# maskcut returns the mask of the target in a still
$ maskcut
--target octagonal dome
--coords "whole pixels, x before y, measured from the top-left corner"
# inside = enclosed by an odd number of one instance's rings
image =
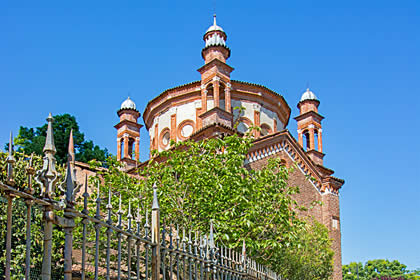
[[[120,109],[122,110],[125,109],[131,109],[136,110],[136,105],[130,98],[129,96],[121,105]]]

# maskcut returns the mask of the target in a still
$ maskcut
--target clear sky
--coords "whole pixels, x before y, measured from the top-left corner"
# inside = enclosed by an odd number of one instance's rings
[[[69,113],[75,115],[86,137],[116,154],[116,132],[113,126],[119,121],[116,112],[123,100],[130,95],[142,113],[149,100],[168,88],[200,79],[197,69],[204,64],[200,52],[203,46],[202,36],[212,22],[212,15],[216,6],[218,22],[228,34],[227,44],[233,51],[228,63],[235,68],[232,79],[262,84],[283,95],[292,109],[292,117],[298,115],[296,104],[308,84],[321,101],[320,113],[326,117],[323,123],[323,144],[326,166],[336,171],[335,175],[346,180],[341,192],[342,245],[343,263],[379,258],[398,259],[412,269],[420,267],[420,154],[418,145],[420,136],[420,1],[360,1],[220,1],[95,1],[0,1],[0,89],[2,116],[0,123],[0,146],[7,142],[10,129],[16,134],[20,126],[41,126],[50,111],[54,114]],[[147,159],[149,141],[146,130],[142,128],[141,159]],[[296,136],[296,122],[291,118],[288,129]]]

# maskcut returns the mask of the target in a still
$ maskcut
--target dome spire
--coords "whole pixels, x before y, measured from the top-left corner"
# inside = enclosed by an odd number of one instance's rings
[[[216,21],[216,13],[213,15],[214,21],[213,25],[216,26],[217,26]]]

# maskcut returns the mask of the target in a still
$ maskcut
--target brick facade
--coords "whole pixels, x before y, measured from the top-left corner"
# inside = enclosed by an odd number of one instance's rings
[[[290,186],[300,186],[300,192],[295,197],[299,204],[308,208],[313,201],[322,201],[323,204],[313,208],[307,213],[328,227],[333,242],[332,246],[335,253],[333,280],[341,280],[341,242],[339,196],[339,190],[345,181],[332,177],[333,171],[323,166],[322,137],[322,117],[318,112],[319,101],[309,89],[303,94],[298,106],[300,113],[295,119],[298,125],[298,139],[296,140],[286,129],[290,119],[291,110],[283,96],[261,85],[232,80],[230,76],[234,69],[226,63],[232,51],[226,46],[227,34],[215,22],[204,35],[205,46],[201,52],[205,64],[197,70],[201,76],[201,80],[166,90],[147,104],[143,114],[143,119],[150,136],[150,149],[162,151],[169,148],[168,140],[183,141],[190,138],[197,140],[235,133],[234,125],[236,121],[238,131],[243,133],[251,126],[258,126],[262,130],[256,132],[254,145],[249,153],[247,163],[251,168],[258,169],[265,165],[269,157],[280,157],[287,166],[297,166],[289,179]],[[116,125],[118,132],[118,151],[119,159],[125,162],[131,170],[137,166],[138,150],[135,151],[135,158],[131,157],[127,150],[120,151],[121,141],[130,145],[129,138],[138,139],[140,126],[136,121],[140,114],[134,109],[120,107],[119,113],[120,123]],[[316,178],[311,182],[308,177]],[[233,109],[241,106],[241,110]]]

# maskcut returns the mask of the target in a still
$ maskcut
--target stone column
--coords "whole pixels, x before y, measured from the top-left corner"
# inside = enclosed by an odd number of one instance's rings
[[[117,160],[120,161],[121,159],[121,140],[123,139],[119,138],[117,140]]]
[[[205,89],[205,85],[202,85],[201,88],[201,92],[202,108],[202,113],[206,112],[207,110],[207,94],[208,92],[206,88]]]
[[[155,125],[154,137],[154,141],[153,145],[155,150],[158,150],[159,135],[158,134],[158,120]]]
[[[128,134],[124,134],[124,153],[123,158],[129,157],[129,141]]]
[[[310,144],[308,148],[308,150],[312,150],[315,149],[314,138],[314,127],[313,125],[309,125],[309,138]]]
[[[319,152],[323,153],[322,152],[322,129],[318,129],[318,148]]]
[[[255,104],[253,105],[254,111],[254,124],[256,127],[260,127],[260,115],[261,105],[259,104]],[[261,137],[260,136],[260,131],[255,130],[254,133],[255,138]]]
[[[229,83],[226,84],[225,93],[225,111],[229,112],[230,114],[231,110],[231,84]]]
[[[297,130],[298,134],[298,141],[299,145],[303,148],[303,137],[302,130],[300,129]]]
[[[139,158],[139,147],[140,137],[136,137],[135,142],[135,158],[138,162]]]
[[[213,80],[213,91],[214,97],[214,107],[220,107],[220,96],[219,92],[220,84],[220,78],[218,77],[214,77]]]

